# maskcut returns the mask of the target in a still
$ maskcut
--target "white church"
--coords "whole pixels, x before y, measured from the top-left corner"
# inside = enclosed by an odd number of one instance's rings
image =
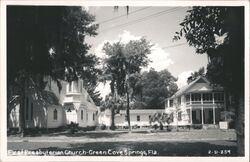
[[[97,108],[93,101],[87,92],[83,87],[83,83],[81,79],[77,81],[69,82],[61,82],[62,86],[60,94],[55,82],[49,81],[44,91],[41,92],[36,90],[36,88],[31,84],[26,90],[25,95],[26,93],[24,108],[25,106],[24,116],[25,124],[25,128],[57,128],[72,123],[70,122],[78,123],[79,127],[91,127],[97,125]],[[8,128],[19,128],[19,112],[20,102],[15,107],[11,109],[8,119]]]

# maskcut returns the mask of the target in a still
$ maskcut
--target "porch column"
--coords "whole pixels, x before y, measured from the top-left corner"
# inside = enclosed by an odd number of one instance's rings
[[[201,93],[201,104],[203,104],[203,93]]]
[[[212,93],[212,100],[213,104],[215,104],[214,97],[214,93]]]
[[[190,115],[191,121],[190,119],[191,123],[192,124],[193,124],[192,121],[192,107],[190,107]]]
[[[204,114],[203,110],[204,112],[203,103],[203,93],[201,93],[201,105],[202,111],[201,109],[202,113],[201,112],[202,116],[202,124],[204,124]]]
[[[215,126],[215,108],[213,104],[213,123]]]
[[[202,114],[201,112],[202,118],[202,124],[204,124],[204,115],[203,117],[204,114],[203,109],[204,111],[203,106],[202,104],[201,109]]]

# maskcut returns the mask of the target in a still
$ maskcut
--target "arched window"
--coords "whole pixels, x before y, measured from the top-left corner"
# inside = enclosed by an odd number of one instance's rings
[[[57,120],[58,116],[57,114],[57,110],[55,109],[54,108],[53,115],[53,119],[56,120]]]
[[[83,120],[83,110],[81,110],[81,120]]]

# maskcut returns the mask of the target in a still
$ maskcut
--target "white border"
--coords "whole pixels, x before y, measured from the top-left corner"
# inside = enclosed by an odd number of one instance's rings
[[[59,0],[43,0],[38,1],[32,0],[15,0],[17,1],[2,0],[0,8],[1,16],[1,34],[0,32],[1,39],[0,50],[1,48],[0,63],[0,76],[1,80],[0,89],[0,125],[1,138],[0,143],[1,144],[0,151],[0,160],[3,161],[106,161],[153,161],[179,161],[183,162],[204,161],[210,161],[239,162],[249,162],[249,71],[249,13],[249,1],[245,0],[241,1],[236,1],[232,0],[226,1],[190,1],[154,0],[155,1],[147,0],[132,0],[128,1],[122,0]],[[65,6],[69,5],[78,6],[125,6],[129,5],[130,6],[192,6],[196,5],[203,6],[245,6],[245,156],[243,157],[125,157],[110,157],[106,156],[98,157],[62,157],[24,156],[18,156],[14,157],[10,156],[7,156],[7,147],[6,118],[6,109],[5,109],[7,101],[6,98],[6,5],[54,5],[58,6],[61,5]]]

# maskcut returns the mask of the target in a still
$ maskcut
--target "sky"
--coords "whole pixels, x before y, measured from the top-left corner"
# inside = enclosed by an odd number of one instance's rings
[[[184,38],[178,41],[173,42],[173,36],[181,28],[179,24],[181,23],[187,13],[188,7],[157,7],[143,6],[129,7],[129,13],[127,16],[125,7],[121,7],[115,12],[113,6],[109,7],[88,7],[87,9],[90,14],[94,15],[96,19],[95,23],[99,23],[98,35],[94,37],[87,37],[86,40],[91,46],[90,52],[95,54],[100,57],[103,57],[102,47],[105,42],[115,42],[119,41],[126,43],[130,40],[135,40],[143,37],[152,42],[154,45],[151,50],[149,57],[152,61],[147,68],[142,70],[148,70],[153,67],[156,71],[160,71],[166,69],[174,76],[178,78],[177,85],[180,88],[186,84],[187,77],[190,76],[191,72],[196,71],[201,67],[206,67],[208,61],[206,54],[196,54],[194,48],[189,46]],[[99,84],[98,89],[101,93],[103,98],[109,91],[109,85]]]

